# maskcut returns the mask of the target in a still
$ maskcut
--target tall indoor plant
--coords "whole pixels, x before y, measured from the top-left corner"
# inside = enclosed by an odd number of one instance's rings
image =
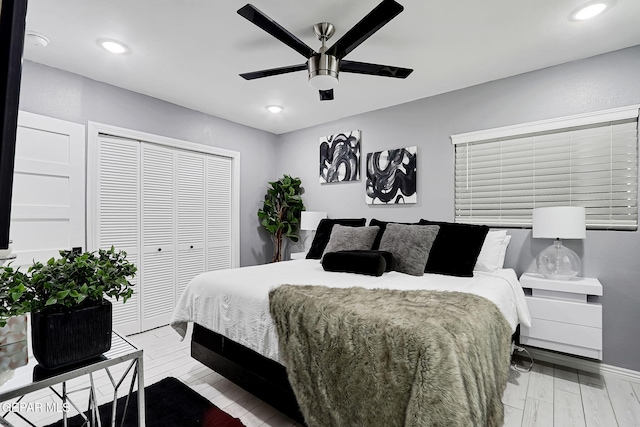
[[[111,297],[124,302],[132,296],[133,291],[130,279],[135,275],[137,268],[126,260],[126,251],[116,251],[113,247],[108,250],[101,249],[96,252],[77,253],[70,251],[60,251],[60,258],[51,258],[46,263],[36,262],[29,268],[26,274],[10,267],[2,267],[0,276],[3,281],[0,286],[10,298],[3,310],[9,314],[21,314],[31,311],[31,333],[34,356],[43,367],[51,369],[95,357],[109,350],[111,344],[112,310],[111,302],[106,298]]]
[[[259,210],[257,214],[262,224],[271,235],[274,243],[274,251],[272,262],[278,262],[282,260],[283,242],[283,237],[288,237],[294,242],[298,241],[299,226],[301,213],[305,208],[301,196],[304,192],[300,179],[296,177],[295,178],[285,174],[279,181],[269,182],[269,187],[265,196],[263,208]]]

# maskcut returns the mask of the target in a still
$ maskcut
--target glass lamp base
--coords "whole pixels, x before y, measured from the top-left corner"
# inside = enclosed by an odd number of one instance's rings
[[[540,252],[536,260],[538,271],[547,278],[565,280],[569,280],[576,276],[580,272],[581,262],[579,256],[572,250],[562,245],[562,243],[558,238],[552,245]]]

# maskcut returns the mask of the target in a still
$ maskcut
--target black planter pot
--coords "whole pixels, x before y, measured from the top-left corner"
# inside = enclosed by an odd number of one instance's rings
[[[31,314],[32,347],[34,356],[41,366],[47,369],[54,369],[97,357],[110,349],[111,345],[112,317],[112,306],[110,301],[103,300],[98,303],[66,312],[56,313],[48,313],[36,312]]]

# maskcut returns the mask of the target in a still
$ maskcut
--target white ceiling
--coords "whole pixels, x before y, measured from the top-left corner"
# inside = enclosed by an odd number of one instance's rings
[[[304,71],[250,81],[240,78],[239,73],[303,63],[305,58],[237,14],[247,0],[29,0],[27,30],[41,33],[52,39],[47,49],[26,44],[25,57],[30,60],[68,71],[256,128],[279,134],[461,88],[640,44],[640,0],[607,0],[615,6],[590,21],[571,21],[570,14],[589,0],[450,0],[444,1],[398,0],[406,9],[346,57],[350,60],[413,68],[415,72],[404,80],[346,73],[341,73],[334,101],[319,102],[317,91],[309,86]],[[336,32],[329,46],[378,4],[379,0],[297,0],[252,0],[255,6],[316,50],[320,46],[312,31],[312,24],[325,21],[335,24]],[[131,53],[119,56],[106,53],[95,41],[100,38],[112,38],[127,43]],[[281,105],[285,110],[278,115],[270,114],[264,107],[271,104]]]

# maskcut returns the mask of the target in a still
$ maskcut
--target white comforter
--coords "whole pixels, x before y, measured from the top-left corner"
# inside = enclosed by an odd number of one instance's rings
[[[193,279],[182,294],[171,319],[171,325],[184,339],[188,322],[195,322],[276,361],[280,361],[275,327],[270,316],[268,294],[270,290],[282,284],[319,285],[334,287],[360,286],[366,288],[382,288],[408,290],[423,289],[467,292],[487,298],[497,305],[514,331],[518,323],[530,327],[530,316],[523,292],[513,269],[502,269],[495,273],[474,272],[474,278],[464,278],[432,274],[417,277],[395,272],[386,273],[379,277],[324,271],[319,261],[305,259],[234,269],[214,271],[201,274]]]

